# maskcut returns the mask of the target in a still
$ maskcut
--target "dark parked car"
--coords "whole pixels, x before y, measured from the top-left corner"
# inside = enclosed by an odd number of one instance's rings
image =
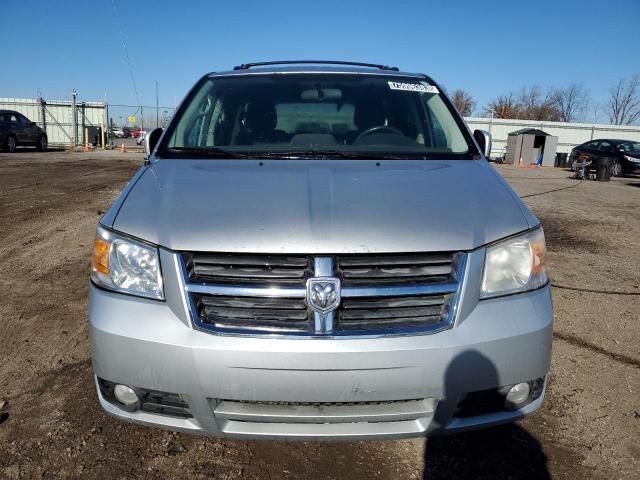
[[[611,162],[611,174],[614,176],[619,176],[640,171],[640,141],[633,141],[610,139],[599,139],[587,142],[576,147],[572,150],[569,158],[569,162],[572,168],[577,160],[582,156],[586,159],[591,160],[594,166],[603,161],[607,160]]]
[[[17,146],[35,146],[37,150],[44,151],[47,149],[48,141],[46,132],[20,113],[12,110],[0,110],[0,147],[9,152],[14,152]]]

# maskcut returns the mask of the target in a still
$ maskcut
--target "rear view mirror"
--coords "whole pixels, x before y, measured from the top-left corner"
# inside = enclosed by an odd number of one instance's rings
[[[488,159],[491,153],[492,145],[491,134],[484,130],[476,130],[473,132],[473,136],[476,141],[482,152],[484,157]]]
[[[337,88],[312,88],[314,89],[303,90],[301,93],[301,101],[313,101],[334,100],[338,100],[342,98],[342,91]]]
[[[155,148],[163,132],[163,128],[156,128],[146,135],[144,139],[145,153],[147,157],[151,155]]]

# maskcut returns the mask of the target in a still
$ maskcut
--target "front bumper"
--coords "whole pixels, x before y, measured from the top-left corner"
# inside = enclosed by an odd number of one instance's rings
[[[176,308],[166,303],[115,294],[91,286],[89,317],[94,370],[98,378],[141,388],[180,394],[187,402],[192,418],[179,418],[141,411],[127,412],[107,400],[98,388],[100,403],[106,411],[124,420],[192,433],[236,438],[354,440],[409,437],[451,432],[513,421],[535,411],[542,403],[544,394],[518,411],[503,410],[474,416],[457,417],[458,402],[467,394],[545,377],[549,369],[552,337],[552,304],[549,286],[529,293],[475,302],[452,329],[429,335],[365,338],[281,338],[265,336],[247,337],[216,335],[194,330]]]

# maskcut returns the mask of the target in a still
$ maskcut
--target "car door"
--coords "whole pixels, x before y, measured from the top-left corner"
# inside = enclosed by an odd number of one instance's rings
[[[20,114],[9,112],[6,116],[8,123],[10,127],[10,131],[16,136],[17,143],[22,145],[27,144],[31,142],[30,137],[30,133],[26,125],[22,122]]]
[[[39,140],[40,135],[40,131],[36,124],[24,116],[22,115],[18,115],[18,118],[25,130],[25,134],[27,138],[26,142],[36,145]]]
[[[0,140],[4,139],[7,134],[9,133],[10,127],[9,122],[8,115],[4,113],[0,113]]]

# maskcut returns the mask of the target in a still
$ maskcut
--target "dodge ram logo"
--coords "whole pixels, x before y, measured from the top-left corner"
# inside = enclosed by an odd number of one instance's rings
[[[307,292],[306,297],[309,307],[318,313],[325,314],[336,309],[340,303],[340,280],[336,278],[324,277],[311,278],[307,282]]]

